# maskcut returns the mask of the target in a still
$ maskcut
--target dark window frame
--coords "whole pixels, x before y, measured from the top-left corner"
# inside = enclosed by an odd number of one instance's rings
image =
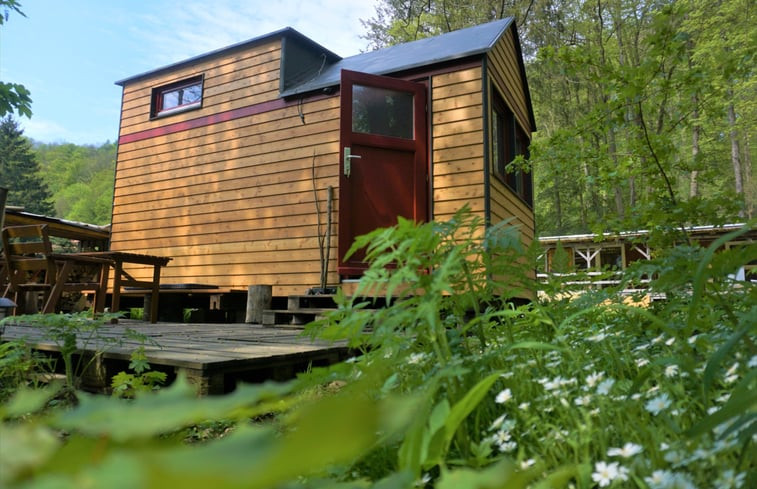
[[[527,161],[530,155],[528,149],[530,142],[526,133],[518,123],[513,113],[498,90],[492,86],[491,115],[491,137],[492,173],[529,207],[533,209],[533,188],[532,173],[510,166],[517,156],[523,156]]]
[[[151,96],[151,119],[163,117],[201,108],[203,104],[204,94],[204,75],[201,74],[172,83],[153,88]],[[186,103],[182,103],[181,100],[185,90],[199,85],[199,99]],[[166,108],[164,106],[166,96],[176,92],[179,94],[179,104]]]

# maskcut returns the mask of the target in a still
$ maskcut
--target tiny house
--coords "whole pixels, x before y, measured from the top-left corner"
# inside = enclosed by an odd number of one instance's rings
[[[293,29],[288,28],[116,82],[123,88],[112,220],[111,250],[173,257],[172,264],[163,271],[162,284],[211,284],[231,289],[261,284],[272,285],[274,296],[301,294],[320,283],[322,250],[328,251],[328,285],[342,285],[347,291],[365,267],[359,255],[346,261],[343,256],[355,237],[377,228],[395,224],[398,215],[418,221],[446,220],[466,204],[489,225],[508,218],[519,227],[526,246],[534,239],[532,175],[506,167],[518,155],[526,155],[535,123],[514,19],[509,18],[344,59]],[[147,270],[132,270],[137,277]]]

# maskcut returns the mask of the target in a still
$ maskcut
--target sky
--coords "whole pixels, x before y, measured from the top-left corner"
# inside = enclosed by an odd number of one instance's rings
[[[120,110],[121,87],[114,85],[116,81],[287,27],[291,27],[340,56],[347,57],[366,50],[369,41],[361,38],[366,31],[361,22],[374,16],[376,0],[19,0],[26,18],[10,11],[8,21],[0,26],[0,81],[24,84],[32,92],[32,119],[16,116],[27,136],[38,142],[100,145],[117,139]]]

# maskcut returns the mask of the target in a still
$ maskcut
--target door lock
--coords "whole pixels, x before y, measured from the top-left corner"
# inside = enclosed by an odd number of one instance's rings
[[[359,155],[355,155],[351,154],[351,147],[344,147],[343,154],[343,169],[345,177],[349,178],[351,173],[351,159],[356,158],[354,159],[359,159],[362,157]]]

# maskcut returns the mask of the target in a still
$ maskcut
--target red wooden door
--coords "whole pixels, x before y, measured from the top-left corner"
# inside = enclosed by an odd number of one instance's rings
[[[421,222],[428,218],[428,181],[426,104],[425,85],[397,79],[343,70],[341,77],[341,165],[339,207],[339,274],[345,276],[360,275],[366,267],[363,253],[358,253],[344,261],[344,256],[356,237],[378,228],[396,225],[398,215]]]

